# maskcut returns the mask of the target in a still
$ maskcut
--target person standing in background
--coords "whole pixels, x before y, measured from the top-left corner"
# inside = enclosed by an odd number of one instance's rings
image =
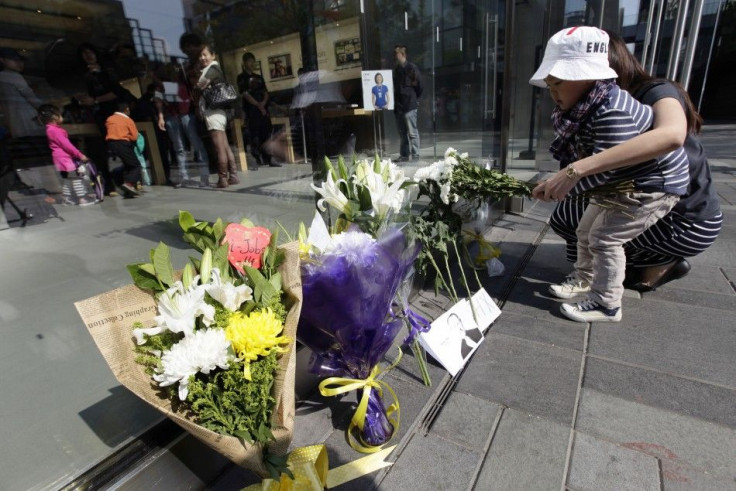
[[[106,119],[106,141],[111,152],[121,159],[123,166],[123,182],[121,186],[125,198],[131,198],[140,195],[136,185],[141,179],[141,166],[134,149],[138,136],[138,132],[134,122],[130,117],[130,108],[128,102],[119,102],[117,111]]]
[[[41,136],[45,134],[44,126],[37,121],[37,109],[43,103],[36,95],[22,75],[25,67],[25,58],[15,49],[2,47],[0,51],[0,61],[4,65],[4,70],[0,71],[0,109],[4,115],[6,126],[12,138],[19,138],[31,136]]]
[[[268,109],[269,99],[269,94],[263,77],[255,72],[255,56],[249,52],[245,52],[242,57],[243,70],[237,77],[238,90],[243,100],[243,108],[246,119],[248,137],[244,139],[250,144],[250,150],[259,165],[268,165],[274,167],[280,167],[281,165],[272,161],[270,154],[264,150],[263,145],[270,139],[273,130]]]
[[[400,156],[397,162],[403,162],[419,159],[420,143],[417,114],[418,110],[418,101],[422,94],[423,90],[420,71],[416,65],[407,60],[407,46],[397,45],[394,50],[396,62],[393,72],[394,94],[394,111],[400,138]]]
[[[216,58],[215,51],[206,43],[201,46],[199,57],[201,72],[196,86],[199,93],[198,98],[200,114],[209,132],[214,147],[217,154],[218,170],[219,179],[216,185],[217,188],[226,188],[230,185],[235,185],[240,183],[234,156],[227,137],[228,114],[225,109],[207,107],[206,101],[202,94],[209,86],[225,82],[225,76]]]

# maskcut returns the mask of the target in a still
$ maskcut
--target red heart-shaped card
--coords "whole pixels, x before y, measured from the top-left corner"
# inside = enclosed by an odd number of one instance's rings
[[[228,258],[230,263],[242,274],[244,274],[244,264],[257,269],[261,268],[261,258],[265,248],[269,245],[271,237],[271,232],[267,229],[263,227],[247,227],[243,225],[235,223],[231,223],[225,227],[225,235],[223,242],[228,242]]]

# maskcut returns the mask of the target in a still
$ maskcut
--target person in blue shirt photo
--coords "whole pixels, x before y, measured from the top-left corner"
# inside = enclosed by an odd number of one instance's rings
[[[389,90],[387,86],[383,85],[383,77],[380,72],[375,74],[374,80],[376,84],[372,89],[372,99],[373,105],[376,110],[383,110],[388,108],[389,102]]]

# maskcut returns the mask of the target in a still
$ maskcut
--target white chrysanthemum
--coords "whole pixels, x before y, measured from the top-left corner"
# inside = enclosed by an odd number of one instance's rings
[[[188,393],[189,378],[199,372],[206,374],[217,368],[228,369],[230,362],[237,360],[232,349],[230,341],[226,340],[224,329],[207,329],[196,331],[191,335],[184,338],[161,356],[162,368],[152,377],[163,387],[179,383],[178,392],[179,400],[185,400]]]
[[[445,157],[445,163],[451,168],[458,165],[459,162],[458,161],[453,155]]]
[[[334,235],[330,243],[324,250],[324,254],[342,256],[346,258],[348,262],[353,263],[357,262],[362,254],[364,253],[366,248],[371,247],[375,244],[376,240],[369,234],[359,231],[347,231],[340,234]]]
[[[451,194],[450,189],[451,191],[451,186],[449,182],[440,185],[440,198],[444,204],[450,204],[450,202],[455,202],[458,200],[458,196],[454,194]]]
[[[158,314],[154,319],[156,326],[152,328],[141,328],[133,330],[133,334],[136,339],[137,344],[141,345],[145,343],[144,334],[149,336],[159,334],[167,330],[177,333],[183,333],[186,337],[193,332],[198,317],[202,316],[203,323],[208,327],[214,320],[215,308],[205,302],[205,289],[203,285],[198,285],[194,281],[192,287],[185,289],[181,281],[177,282],[158,297]]]
[[[218,268],[213,268],[211,272],[211,283],[205,286],[205,289],[209,295],[223,306],[227,310],[233,312],[239,309],[242,304],[247,301],[252,299],[252,290],[248,285],[244,284],[237,286],[230,282],[222,282],[220,272]]]
[[[464,160],[468,159],[468,155],[469,156],[468,152],[464,152],[460,154],[460,158]]]
[[[414,181],[421,182],[431,180],[437,182],[448,180],[451,176],[454,168],[446,161],[438,161],[433,163],[428,166],[417,169],[413,177]]]
[[[448,147],[445,152],[444,155],[445,158],[449,157],[450,155],[455,154],[457,153],[455,149],[452,147]]]

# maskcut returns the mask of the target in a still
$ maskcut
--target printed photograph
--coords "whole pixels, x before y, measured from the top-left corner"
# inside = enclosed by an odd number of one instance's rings
[[[268,61],[270,77],[271,80],[275,80],[293,77],[293,68],[290,54],[280,54],[282,55],[270,56],[268,57]]]
[[[338,67],[352,66],[360,64],[362,56],[362,47],[360,38],[356,38],[341,40],[335,43],[336,66]]]

